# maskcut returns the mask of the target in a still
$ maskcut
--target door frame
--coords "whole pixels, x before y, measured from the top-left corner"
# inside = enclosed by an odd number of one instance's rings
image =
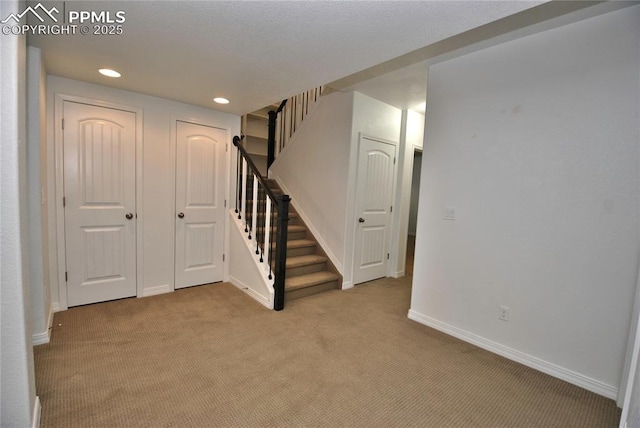
[[[398,232],[397,227],[394,220],[400,211],[396,206],[396,199],[398,175],[398,150],[399,142],[370,135],[360,132],[358,136],[357,146],[352,154],[352,160],[350,163],[350,169],[353,173],[348,193],[350,199],[353,203],[347,213],[347,234],[345,235],[350,242],[345,243],[345,247],[349,251],[344,253],[350,265],[348,269],[349,276],[343,284],[343,289],[355,287],[354,279],[357,226],[354,225],[358,217],[357,208],[355,201],[357,190],[358,165],[362,140],[367,139],[387,144],[393,145],[396,150],[393,177],[391,200],[395,209],[390,213],[391,217],[389,227],[390,238],[389,239],[389,249],[390,258],[386,268],[386,277],[391,276],[392,263],[390,262],[393,257],[396,257],[397,250],[393,245],[393,238]]]
[[[72,102],[130,112],[135,114],[135,161],[136,169],[135,178],[136,182],[135,186],[136,216],[136,287],[137,297],[142,296],[143,288],[143,281],[141,263],[143,259],[143,247],[142,243],[143,231],[142,199],[143,169],[142,155],[143,151],[143,109],[136,107],[115,103],[93,98],[57,93],[54,102],[53,124],[54,128],[54,162],[55,184],[56,250],[57,260],[56,264],[57,268],[57,284],[60,307],[56,310],[64,310],[68,309],[67,291],[65,275],[66,269],[66,244],[65,240],[66,234],[63,202],[64,188],[63,138],[62,122],[64,102]]]
[[[172,178],[172,185],[170,191],[170,199],[172,203],[169,208],[169,213],[174,222],[170,242],[167,244],[170,245],[172,257],[172,263],[170,267],[170,291],[175,291],[175,259],[176,255],[175,248],[176,239],[175,216],[176,181],[177,175],[177,126],[179,122],[219,129],[224,130],[226,134],[225,140],[224,183],[224,192],[225,204],[223,209],[225,210],[224,221],[224,232],[223,255],[230,255],[229,222],[228,210],[230,205],[230,196],[229,175],[231,158],[230,153],[230,145],[232,133],[230,128],[221,124],[193,119],[193,118],[176,115],[172,115],[170,130],[171,134],[169,151],[173,157],[173,162],[170,163],[170,169],[169,173]],[[223,263],[223,281],[227,282],[229,278],[228,268],[229,264],[229,258],[225,256]]]

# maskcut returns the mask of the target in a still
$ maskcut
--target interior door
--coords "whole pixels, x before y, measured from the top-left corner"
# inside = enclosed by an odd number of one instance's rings
[[[63,164],[65,235],[68,307],[134,296],[136,292],[136,239],[135,172],[136,120],[135,113],[131,112],[66,101],[63,104]]]
[[[177,132],[176,178],[175,233],[176,237],[175,260],[175,288],[181,288],[223,280],[224,214],[225,151],[227,136],[226,130],[178,121],[176,126]]]
[[[360,140],[357,171],[356,196],[356,234],[354,250],[354,285],[386,276],[390,241],[391,216],[393,192],[396,145],[362,136]]]

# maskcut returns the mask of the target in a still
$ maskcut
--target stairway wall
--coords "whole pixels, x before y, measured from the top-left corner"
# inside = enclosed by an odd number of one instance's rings
[[[342,273],[344,254],[344,231],[350,146],[354,94],[336,92],[323,97],[278,157],[271,168],[270,174],[292,198],[297,209],[317,238],[338,270]]]

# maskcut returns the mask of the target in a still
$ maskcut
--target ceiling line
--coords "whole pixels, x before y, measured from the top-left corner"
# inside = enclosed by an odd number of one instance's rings
[[[637,5],[639,1],[558,1],[554,0],[517,13],[467,31],[413,51],[334,81],[327,84],[327,93],[338,91],[349,88],[357,84],[424,61],[431,60],[435,62],[436,58],[473,46],[479,46],[487,42],[517,31],[531,30],[536,25],[547,23],[555,18],[559,18],[569,14],[590,8],[588,17],[630,6]],[[597,9],[593,6],[601,6]]]

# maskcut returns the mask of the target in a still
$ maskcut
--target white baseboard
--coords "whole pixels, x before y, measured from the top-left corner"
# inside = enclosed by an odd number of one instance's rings
[[[240,280],[231,275],[229,277],[229,282],[235,286],[240,289],[254,299],[269,309],[273,309],[273,297],[269,298],[260,294],[253,290],[246,284],[245,284]]]
[[[32,336],[32,345],[35,346],[46,344],[50,342],[51,332],[52,326],[53,324],[54,306],[52,305],[49,310],[46,327],[46,331],[39,333],[34,333]]]
[[[144,288],[143,291],[142,297],[146,297],[156,295],[168,293],[173,291],[168,283],[164,285],[161,285],[157,286]]]
[[[400,270],[393,273],[392,272],[391,277],[394,278],[400,278],[405,276],[405,270]]]
[[[344,290],[349,289],[354,287],[353,281],[347,281],[342,283],[342,290]]]
[[[59,312],[61,311],[61,307],[59,303],[57,302],[56,302],[52,304],[53,311],[55,312]]]
[[[40,428],[41,412],[42,410],[41,403],[38,395],[35,398],[34,409],[32,419],[32,428]]]
[[[413,310],[409,310],[408,318],[491,352],[557,378],[575,385],[587,390],[611,399],[615,400],[618,392],[617,388],[575,372],[540,359],[458,328],[447,324],[425,315],[419,313]]]
[[[32,345],[35,346],[46,344],[50,342],[49,330],[45,331],[47,332],[39,333],[34,333],[32,336]]]

